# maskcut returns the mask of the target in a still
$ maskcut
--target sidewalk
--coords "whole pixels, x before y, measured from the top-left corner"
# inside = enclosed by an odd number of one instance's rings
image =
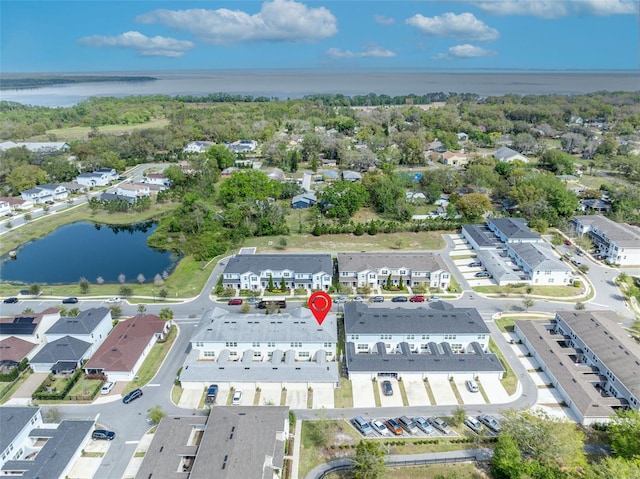
[[[301,440],[302,442],[301,433],[302,421],[299,419],[297,419],[295,428],[294,437],[294,449],[292,458],[291,479],[298,479],[299,473],[300,454],[301,446]]]

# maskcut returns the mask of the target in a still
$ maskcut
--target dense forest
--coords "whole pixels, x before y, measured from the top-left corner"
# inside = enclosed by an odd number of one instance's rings
[[[80,172],[106,166],[121,171],[138,163],[172,162],[166,173],[174,187],[158,196],[158,202],[180,202],[180,209],[162,219],[153,243],[207,259],[248,236],[341,233],[367,234],[458,227],[461,222],[478,221],[486,214],[525,216],[532,227],[544,232],[549,226],[563,227],[577,210],[581,198],[599,198],[606,188],[612,203],[611,217],[617,221],[640,222],[640,156],[640,92],[599,93],[579,96],[518,96],[486,97],[440,93],[394,97],[373,94],[361,96],[319,95],[288,101],[214,94],[202,98],[157,96],[118,98],[92,98],[68,108],[31,107],[9,102],[0,102],[0,140],[65,141],[65,131],[78,127],[87,128],[87,137],[70,141],[71,154],[43,155],[19,147],[0,152],[0,182],[9,194],[17,195],[22,190],[49,181],[70,181]],[[361,182],[338,181],[320,185],[317,206],[297,215],[297,222],[292,221],[291,198],[302,191],[296,182],[278,182],[265,175],[264,168],[279,167],[294,179],[303,170],[317,172],[326,164],[335,164],[337,169],[362,171]],[[241,171],[221,180],[220,172],[246,156],[231,153],[223,144],[240,139],[254,139],[261,145],[247,159],[263,162],[263,170]],[[412,216],[444,195],[448,198],[447,219],[412,221]],[[505,163],[493,159],[492,152],[504,145],[532,159]],[[559,175],[586,175],[593,178],[589,188],[574,192]],[[469,164],[462,167],[442,166],[439,161],[446,150],[469,156]],[[216,142],[204,155],[183,153],[185,144],[198,140]],[[353,219],[363,207],[375,212],[375,218],[364,222]],[[424,202],[411,200],[418,193]]]

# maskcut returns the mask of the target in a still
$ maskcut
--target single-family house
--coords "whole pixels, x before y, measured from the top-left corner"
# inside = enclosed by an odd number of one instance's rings
[[[456,308],[444,302],[433,303],[429,308],[371,308],[363,303],[351,302],[344,305],[344,320],[346,348],[346,365],[349,378],[366,378],[373,379],[379,376],[389,376],[398,378],[423,380],[434,375],[470,379],[485,375],[498,378],[502,377],[504,369],[496,355],[487,352],[490,335],[489,330],[477,311],[472,308]]]
[[[70,145],[65,142],[17,142],[8,141],[0,143],[0,151],[5,151],[12,148],[19,148],[23,147],[32,153],[51,154],[70,150]]]
[[[258,143],[253,140],[238,140],[231,143],[226,143],[226,147],[231,151],[237,153],[245,153],[252,152],[257,149]]]
[[[271,281],[275,287],[281,287],[283,280],[285,288],[303,288],[307,290],[328,290],[331,285],[333,270],[333,263],[330,254],[239,254],[229,259],[223,273],[223,286],[241,290],[261,290],[269,287]]]
[[[106,338],[112,328],[112,317],[111,310],[106,307],[99,307],[85,310],[75,317],[62,317],[45,332],[46,339],[49,343],[67,336],[71,336],[91,345],[87,355],[91,355]]]
[[[572,226],[578,235],[586,234],[591,239],[598,254],[610,263],[628,266],[633,265],[640,265],[640,228],[624,223],[617,223],[601,215],[583,215],[579,216],[575,216],[572,221]]]
[[[68,195],[67,189],[63,186],[59,184],[43,184],[21,192],[22,199],[26,201],[30,201],[34,204],[41,204],[47,202],[67,199]]]
[[[134,377],[153,346],[158,339],[163,339],[170,326],[170,322],[160,320],[156,315],[146,314],[148,315],[138,315],[124,321],[119,322],[85,365],[83,369],[88,374],[105,374],[112,381],[131,381]]]
[[[5,201],[0,199],[0,216],[6,216],[11,214],[12,210],[11,206],[8,201]]]
[[[327,170],[322,172],[321,180],[329,182],[335,181],[339,179],[339,174],[337,171],[333,170]]]
[[[283,170],[279,168],[272,168],[266,172],[267,177],[275,181],[282,182],[286,181],[286,176]]]
[[[0,367],[12,368],[18,365],[22,360],[26,358],[28,359],[36,347],[36,344],[14,336],[10,336],[0,340]]]
[[[566,263],[560,260],[549,245],[542,243],[506,243],[506,249],[507,253],[512,259],[515,264],[519,266],[526,275],[531,284],[538,285],[567,285],[571,283],[572,279],[572,268]]]
[[[47,373],[52,372],[55,374],[72,372],[82,365],[82,362],[90,357],[91,344],[85,341],[69,336],[64,336],[47,343],[30,359],[30,364],[34,372],[41,373]]]
[[[527,157],[508,147],[504,146],[498,149],[494,152],[493,157],[497,160],[501,162],[505,162],[510,163],[517,160],[527,163],[529,160]]]
[[[29,201],[25,201],[24,199],[13,197],[0,197],[0,201],[6,202],[9,206],[12,212],[27,210],[33,208],[33,202]]]
[[[116,195],[121,196],[137,199],[151,196],[150,195],[150,189],[148,185],[142,184],[137,184],[125,183],[117,186]]]
[[[102,186],[107,186],[110,182],[110,176],[106,173],[100,173],[95,171],[88,173],[82,173],[76,177],[76,182],[81,185],[89,187]]]
[[[23,313],[7,318],[0,318],[0,340],[13,336],[17,337],[37,345],[46,343],[46,338],[45,333],[54,323],[60,319],[60,312],[55,308],[48,308],[40,313]]]
[[[137,198],[133,197],[126,196],[114,194],[115,193],[102,192],[98,197],[101,202],[105,203],[113,201],[125,201],[131,205],[135,203]]]
[[[389,283],[394,286],[404,285],[409,286],[427,285],[433,288],[447,289],[450,285],[451,275],[440,256],[430,252],[408,252],[404,253],[386,252],[382,254],[378,252],[347,252],[338,254],[338,279],[341,284],[352,287],[377,287],[384,286]]]
[[[611,203],[609,201],[602,199],[585,199],[580,201],[582,211],[590,213],[605,214],[610,212],[612,207]]]
[[[360,181],[362,178],[361,172],[346,170],[342,172],[342,177],[344,181],[348,181],[353,182]]]
[[[72,469],[81,455],[82,451],[89,441],[95,424],[94,420],[64,420],[58,424],[43,424],[40,409],[31,407],[0,407],[0,447],[3,451],[0,469],[0,476],[22,477],[29,479],[45,478],[62,479],[69,477]]]
[[[274,479],[283,477],[285,450],[285,446],[289,437],[289,408],[285,406],[262,407],[250,406],[239,408],[232,406],[219,406],[212,409],[208,417],[199,416],[165,417],[160,422],[135,478],[144,479],[160,477],[169,478],[188,477],[192,479],[203,479],[212,477],[212,471],[216,471],[215,477],[222,479]]]
[[[183,152],[188,153],[205,153],[208,148],[215,145],[215,142],[205,141],[195,141],[189,143],[183,148]]]
[[[467,165],[470,161],[470,156],[460,153],[456,153],[449,151],[445,151],[447,152],[442,153],[440,157],[440,162],[446,165],[450,166],[459,167]]]
[[[293,209],[301,209],[308,208],[313,206],[317,203],[317,199],[314,193],[303,193],[299,195],[293,196],[291,204]]]
[[[148,173],[145,178],[145,183],[153,185],[165,186],[169,186],[170,180],[162,173]]]

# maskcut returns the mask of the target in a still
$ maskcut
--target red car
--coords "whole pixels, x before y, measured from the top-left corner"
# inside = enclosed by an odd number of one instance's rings
[[[243,300],[240,298],[235,298],[228,301],[228,305],[241,305],[243,304]]]
[[[425,297],[422,295],[417,295],[410,298],[411,303],[412,302],[425,302]]]
[[[572,244],[573,243],[569,240],[568,239],[564,240],[564,244],[568,246],[571,246]]]

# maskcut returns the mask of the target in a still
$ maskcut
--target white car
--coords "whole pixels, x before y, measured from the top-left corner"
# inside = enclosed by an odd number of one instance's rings
[[[474,379],[470,379],[466,381],[466,385],[468,390],[473,393],[475,393],[479,392],[479,388],[477,383]]]
[[[242,394],[242,390],[236,390],[233,395],[232,401],[232,405],[239,405],[241,404]]]
[[[114,386],[115,383],[110,381],[105,383],[104,384],[101,389],[101,394],[105,395],[110,393],[110,392]]]
[[[110,304],[119,303],[121,302],[121,298],[119,297],[113,297],[108,299],[104,302]]]
[[[380,435],[385,436],[389,435],[389,431],[385,424],[381,421],[377,420],[374,420],[370,422],[372,426]]]

